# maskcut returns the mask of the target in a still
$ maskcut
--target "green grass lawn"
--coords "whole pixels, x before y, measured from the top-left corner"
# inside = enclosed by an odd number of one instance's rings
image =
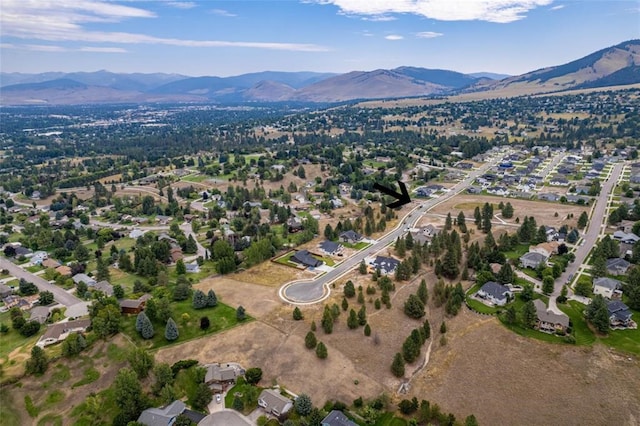
[[[26,268],[25,269],[30,272],[33,273],[40,271],[44,269],[42,266],[38,265],[34,265]]]
[[[467,292],[466,301],[469,306],[474,310],[480,313],[488,314],[492,315],[496,313],[498,309],[494,307],[490,307],[479,301],[472,298],[471,296],[475,294],[481,287],[477,284],[470,288]]]
[[[407,422],[405,419],[394,417],[394,413],[387,412],[378,417],[374,425],[377,426],[406,426]]]
[[[518,244],[514,249],[510,251],[504,252],[505,257],[508,259],[517,259],[523,255],[524,254],[528,252],[529,245],[527,244]]]
[[[126,334],[138,345],[149,349],[154,349],[172,344],[178,344],[183,342],[227,329],[238,325],[238,321],[236,318],[236,309],[219,302],[216,307],[197,310],[193,309],[191,298],[187,300],[172,303],[172,317],[178,326],[179,333],[179,337],[176,341],[172,342],[167,341],[164,336],[165,328],[164,324],[153,323],[155,332],[153,339],[144,340],[135,329],[136,315],[128,315],[123,318],[122,323],[122,330]],[[210,327],[206,330],[201,330],[199,326],[199,319],[204,316],[209,317],[210,323]],[[190,318],[188,324],[183,324],[182,316],[186,312]],[[247,318],[243,322],[248,322],[253,319],[247,315]]]
[[[243,378],[240,378],[236,384],[227,392],[224,403],[226,408],[233,408],[233,401],[238,393],[238,398],[242,399],[244,406],[242,413],[246,415],[250,413],[257,408],[257,400],[259,395],[263,388],[251,385],[246,383]]]
[[[559,309],[569,316],[573,328],[573,332],[577,345],[589,345],[595,342],[596,337],[588,326],[583,316],[584,305],[581,304],[575,301],[570,301],[566,304],[558,304]]]
[[[209,178],[209,176],[200,174],[196,174],[198,175],[190,175],[186,176],[181,179],[183,181],[197,183],[203,182],[205,180]]]
[[[9,327],[9,331],[5,334],[0,334],[0,359],[7,359],[8,355],[14,350],[19,347],[23,347],[24,351],[30,350],[32,346],[45,331],[45,327],[41,326],[40,330],[36,335],[26,338],[23,336],[16,330],[12,328],[10,314],[9,312],[0,313],[0,323],[4,323]],[[25,315],[26,318],[29,315]]]

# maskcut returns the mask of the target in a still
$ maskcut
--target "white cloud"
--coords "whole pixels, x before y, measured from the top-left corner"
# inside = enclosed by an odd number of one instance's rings
[[[115,4],[102,0],[2,0],[2,14],[0,14],[0,36],[42,41],[129,44],[154,44],[191,47],[238,47],[264,49],[315,52],[329,51],[326,47],[314,44],[294,43],[211,40],[194,40],[158,37],[146,34],[111,31],[93,31],[86,28],[83,24],[99,22],[119,22],[129,18],[154,18],[156,14],[143,9]]]
[[[423,32],[419,32],[414,35],[419,38],[434,38],[438,37],[443,36],[443,33],[429,31],[425,31]]]
[[[79,51],[83,52],[106,53],[125,53],[129,52],[126,49],[117,47],[105,47],[85,46],[87,47],[82,47],[78,49]]]
[[[363,17],[362,19],[367,21],[380,22],[393,21],[397,19],[396,17],[385,15],[374,15],[376,16],[367,17]]]
[[[390,34],[390,35],[385,36],[385,39],[394,41],[401,40],[404,38],[403,36],[394,34]]]
[[[223,9],[212,9],[208,11],[210,12],[210,13],[225,17],[235,17],[238,15]]]
[[[566,6],[564,5],[557,5],[552,7],[548,10],[552,10],[553,11],[562,9]]]
[[[64,52],[69,50],[65,47],[53,45],[38,45],[31,44],[23,46],[28,50],[46,52]]]
[[[390,14],[411,14],[423,16],[427,18],[443,21],[461,21],[476,20],[500,23],[507,23],[523,19],[527,12],[537,7],[551,4],[553,0],[468,0],[464,1],[444,0],[349,0],[315,0],[320,4],[332,4],[340,8],[342,14],[372,17],[383,16]]]
[[[196,3],[195,2],[187,1],[167,1],[166,4],[172,7],[182,9],[190,9],[196,7]]]

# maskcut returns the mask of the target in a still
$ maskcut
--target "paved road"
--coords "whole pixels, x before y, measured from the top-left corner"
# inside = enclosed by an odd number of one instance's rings
[[[10,273],[10,274],[19,279],[22,278],[36,285],[40,291],[49,291],[54,294],[54,299],[59,303],[68,307],[83,303],[83,301],[75,296],[69,293],[63,289],[55,285],[48,282],[42,278],[27,271],[16,265],[4,258],[0,258],[0,269],[7,269]]]
[[[549,308],[558,313],[562,312],[557,308],[556,299],[560,294],[563,285],[569,281],[569,275],[573,277],[585,260],[591,249],[595,245],[599,235],[603,232],[605,227],[604,218],[609,198],[613,193],[613,189],[619,178],[624,167],[623,163],[615,164],[607,180],[602,184],[602,188],[599,196],[595,201],[592,214],[583,238],[583,242],[575,251],[575,261],[569,264],[564,272],[555,282],[555,287],[552,295],[549,300]]]
[[[313,280],[304,280],[288,283],[281,287],[279,293],[281,298],[289,303],[306,304],[315,303],[324,299],[330,293],[323,288],[359,265],[363,259],[380,251],[393,242],[400,236],[404,234],[407,228],[414,227],[423,214],[430,209],[464,190],[479,176],[495,165],[495,162],[490,162],[471,172],[465,179],[454,186],[446,193],[437,198],[428,200],[420,203],[406,215],[397,227],[381,238],[373,245],[357,253],[337,266],[331,271]]]

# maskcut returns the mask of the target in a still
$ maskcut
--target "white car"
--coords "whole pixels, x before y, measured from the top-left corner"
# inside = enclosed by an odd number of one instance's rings
[[[216,401],[219,405],[221,402],[221,396],[220,394],[216,394]]]

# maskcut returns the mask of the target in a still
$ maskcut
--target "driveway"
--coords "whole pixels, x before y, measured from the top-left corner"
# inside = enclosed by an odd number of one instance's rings
[[[217,412],[211,414],[204,418],[198,425],[201,426],[253,426],[254,424],[244,416],[234,410],[224,409],[224,410]]]

